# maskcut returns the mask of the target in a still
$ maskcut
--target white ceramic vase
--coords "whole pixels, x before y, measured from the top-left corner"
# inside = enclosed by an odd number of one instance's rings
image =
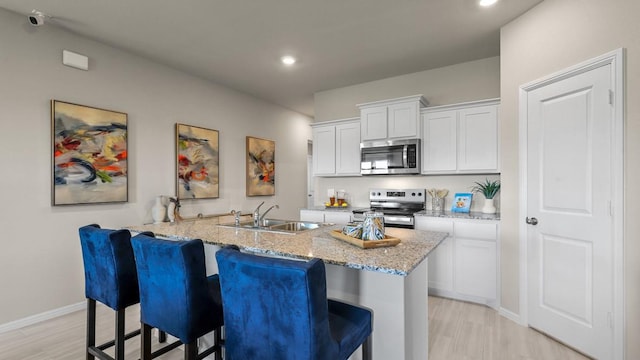
[[[485,199],[484,205],[481,211],[486,214],[495,214],[497,210],[494,204],[494,199]]]
[[[175,222],[175,215],[176,205],[173,201],[169,202],[167,209],[167,216],[169,220],[171,223]]]
[[[162,203],[162,196],[157,196],[155,204],[152,209],[152,218],[155,224],[164,222],[165,217],[167,212],[167,210],[163,204]]]

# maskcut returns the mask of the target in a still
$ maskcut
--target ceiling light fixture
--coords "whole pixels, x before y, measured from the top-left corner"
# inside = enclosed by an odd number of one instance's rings
[[[296,62],[296,58],[292,57],[294,56],[286,55],[288,56],[283,56],[281,59],[282,63],[288,66],[292,65]]]
[[[484,7],[488,7],[495,4],[498,1],[496,0],[480,0],[479,5]]]

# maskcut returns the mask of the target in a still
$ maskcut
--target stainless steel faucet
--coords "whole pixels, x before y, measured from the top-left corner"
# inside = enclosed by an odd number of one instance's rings
[[[237,210],[231,210],[230,214],[234,215],[235,222],[235,226],[240,226],[240,223],[241,211]]]
[[[260,213],[259,211],[260,207],[264,204],[264,200],[262,203],[260,203],[254,211],[253,213],[253,217],[254,227],[259,227],[260,223]]]
[[[262,224],[265,216],[266,216],[268,212],[272,210],[274,208],[279,209],[279,205],[276,204],[267,209],[262,215],[259,219],[259,223]]]

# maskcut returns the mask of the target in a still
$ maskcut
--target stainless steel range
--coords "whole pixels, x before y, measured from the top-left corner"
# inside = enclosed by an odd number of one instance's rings
[[[377,211],[383,213],[385,226],[390,227],[414,228],[414,213],[425,209],[426,189],[370,189],[369,194],[370,204],[370,208],[358,209],[353,209],[354,221],[361,222],[364,220],[364,213],[368,211]]]

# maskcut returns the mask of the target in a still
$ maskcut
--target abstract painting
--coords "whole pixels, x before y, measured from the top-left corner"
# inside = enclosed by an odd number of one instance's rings
[[[247,165],[246,176],[246,196],[266,196],[275,194],[275,142],[273,141],[247,136],[246,141],[247,156],[246,161]]]
[[[193,126],[181,124],[176,124],[176,146],[177,162],[176,166],[177,172],[177,185],[176,194],[179,199],[194,199],[219,198],[219,131]]]
[[[122,202],[128,201],[128,181],[127,160],[128,156],[127,135],[127,114],[55,100],[51,100],[52,152],[52,205],[92,204]]]

